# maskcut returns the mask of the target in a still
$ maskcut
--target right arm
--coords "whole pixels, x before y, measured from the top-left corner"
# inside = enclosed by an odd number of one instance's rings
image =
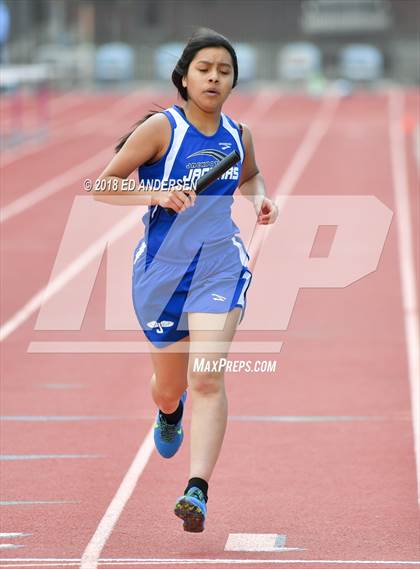
[[[176,189],[155,191],[139,189],[130,192],[121,190],[122,181],[127,178],[136,168],[147,162],[158,160],[165,152],[169,144],[171,133],[171,129],[168,119],[161,113],[157,113],[138,126],[128,138],[122,148],[111,160],[99,176],[98,180],[112,181],[112,187],[116,189],[101,191],[93,190],[94,199],[105,203],[119,205],[158,205],[171,208],[178,212],[183,210],[192,205],[195,199],[195,193],[190,191],[190,197]]]

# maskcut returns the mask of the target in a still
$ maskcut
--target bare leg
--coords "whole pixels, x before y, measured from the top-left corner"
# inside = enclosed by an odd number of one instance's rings
[[[188,337],[167,348],[159,349],[150,344],[151,355],[154,367],[154,373],[151,379],[151,391],[153,400],[162,412],[169,414],[175,411],[178,407],[180,398],[187,387],[188,361],[189,354],[177,351],[176,345],[182,342],[188,342]]]
[[[212,362],[218,362],[227,355],[228,349],[236,330],[240,315],[240,308],[235,308],[227,314],[189,313],[190,343],[190,356],[188,376],[189,391],[192,403],[190,478],[197,477],[209,481],[221,450],[227,422],[228,404],[225,391],[223,370],[215,371],[211,370],[199,371],[194,367],[194,361],[209,361],[212,368]],[[210,353],[200,352],[199,342],[211,343],[214,347]],[[217,330],[217,323],[226,319],[224,330]],[[218,346],[213,342],[224,342],[223,347]]]

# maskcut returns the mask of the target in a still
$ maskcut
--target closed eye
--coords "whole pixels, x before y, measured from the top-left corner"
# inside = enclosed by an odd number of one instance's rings
[[[230,72],[225,70],[220,70],[220,73],[224,75],[229,75]],[[208,69],[202,69],[198,68],[198,71],[202,73],[205,73],[209,71]]]

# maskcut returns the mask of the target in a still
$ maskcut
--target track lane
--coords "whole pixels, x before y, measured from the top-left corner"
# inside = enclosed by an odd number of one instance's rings
[[[280,334],[285,343],[278,359],[279,367],[275,376],[227,375],[231,416],[361,417],[353,421],[308,422],[296,420],[292,425],[282,422],[230,421],[224,447],[210,487],[208,532],[204,541],[183,533],[178,519],[169,517],[174,500],[185,482],[186,449],[171,462],[170,478],[163,459],[153,456],[103,553],[103,557],[157,556],[155,543],[159,543],[159,552],[171,557],[219,557],[228,533],[275,533],[287,535],[289,546],[306,547],[304,552],[277,554],[276,558],[353,560],[357,559],[406,560],[418,559],[418,516],[410,407],[397,257],[395,225],[391,225],[377,271],[343,289],[306,289],[300,291],[288,330]],[[343,101],[333,125],[296,187],[296,195],[375,195],[392,209],[393,199],[389,146],[382,142],[387,139],[387,96],[360,95]],[[266,246],[258,262],[268,262],[276,257],[276,243]],[[265,298],[255,298],[251,288],[248,299],[266,310]],[[235,557],[245,559],[257,554],[237,553]],[[366,112],[368,116],[360,126],[360,116]],[[270,558],[275,554],[258,554],[259,558]],[[269,152],[267,142],[262,151]]]
[[[28,354],[22,359],[18,356],[27,348],[29,338],[33,337],[33,318],[6,341],[7,348],[3,362],[4,377],[8,378],[5,386],[7,396],[3,411],[3,415],[108,415],[111,408],[113,415],[133,415],[133,401],[135,414],[150,411],[150,398],[147,379],[151,374],[150,363],[147,356],[113,356],[93,355],[85,356]],[[58,441],[67,439],[72,431],[76,433],[73,445],[64,445],[60,454],[88,453],[85,448],[78,452],[76,443],[84,429],[92,429],[92,423],[81,423],[80,432],[78,424],[70,423],[7,423],[10,444],[7,448],[7,453],[12,454],[15,440],[21,440],[18,450],[24,454],[31,437],[22,436],[22,432],[32,433],[34,441],[45,440],[45,444],[35,444],[37,454],[48,454],[48,444],[42,434],[54,426]],[[103,289],[94,294],[89,309],[92,319],[82,333],[37,333],[36,337],[55,337],[77,335],[77,339],[90,338],[93,332],[96,338],[101,338]],[[43,223],[42,212],[47,211],[51,215],[49,225],[54,225],[58,233],[68,205],[62,200],[51,198],[46,209],[46,202],[27,214],[40,229]],[[52,538],[52,543],[57,539],[50,535],[56,523],[53,505],[45,507],[50,512],[42,529],[43,537],[38,534],[38,543],[43,543],[44,551]],[[21,237],[14,243],[20,254],[21,267],[25,260],[27,237],[20,232],[25,214],[5,226],[13,238],[13,225],[19,225],[17,234]],[[40,385],[62,381],[86,385],[83,391],[47,391]],[[49,239],[50,262],[44,250],[41,272],[44,279],[48,277],[48,269],[51,265],[59,239]],[[99,479],[93,460],[86,459],[82,464],[85,480]],[[7,463],[6,468],[12,467],[14,471],[26,472],[26,462]],[[22,509],[15,506],[10,513],[13,519],[21,520]],[[302,132],[299,128],[290,142],[291,153]],[[101,502],[97,513],[91,512],[91,527],[98,518],[98,514],[104,506]],[[288,104],[281,104],[276,112],[280,115],[288,112]],[[104,283],[104,268],[102,265],[97,284]],[[30,463],[35,472],[47,463]],[[307,113],[312,114],[318,103],[310,103]],[[63,468],[73,470],[70,459],[64,462]],[[84,540],[82,535],[75,553],[79,554]],[[96,368],[101,370],[98,378],[89,371]],[[138,443],[141,438],[141,434],[136,430],[133,435]],[[243,106],[244,111],[253,103],[250,98]],[[120,476],[126,465],[118,461]],[[29,287],[34,287],[34,275],[32,271]],[[80,494],[70,496],[69,500],[79,500]],[[40,483],[37,496],[41,495],[44,485]],[[16,291],[18,287],[9,281],[8,286]],[[140,381],[140,369],[144,370],[143,382]],[[42,217],[33,217],[38,208]],[[94,427],[104,429],[99,421]],[[115,479],[109,489],[115,490]],[[37,515],[33,510],[28,519]],[[37,229],[32,225],[31,232]],[[132,424],[125,426],[132,429]]]
[[[385,417],[380,421],[313,425],[251,424],[231,420],[224,450],[211,486],[211,532],[206,532],[206,545],[212,556],[221,557],[221,526],[232,532],[246,532],[240,526],[256,518],[259,532],[271,532],[280,507],[283,532],[288,534],[288,545],[306,546],[296,542],[308,535],[311,548],[309,559],[322,558],[313,551],[339,552],[337,542],[345,534],[349,559],[356,559],[351,543],[362,545],[364,557],[379,551],[383,542],[393,559],[409,559],[414,541],[413,475],[408,392],[404,379],[401,341],[394,340],[401,330],[401,317],[393,269],[395,265],[395,235],[389,235],[379,271],[346,289],[307,290],[300,294],[289,329],[280,334],[286,341],[279,359],[280,367],[276,378],[229,377],[230,415],[372,415]],[[17,361],[27,338],[33,337],[33,319],[8,340],[9,351],[6,369],[10,380],[6,413],[61,413],[113,414],[148,415],[151,420],[147,379],[151,372],[146,356],[113,356],[26,355],[23,361]],[[176,518],[171,518],[170,510],[185,478],[186,448],[171,463],[171,481],[162,489],[164,471],[161,458],[153,456],[101,557],[132,557],[146,557],[146,547],[156,558],[165,556],[160,535],[164,526],[170,557],[176,550],[183,558],[187,550],[192,558],[204,557],[203,546],[182,541],[194,537],[184,535]],[[348,164],[340,154],[354,151],[354,136],[378,151],[377,146],[383,135],[380,113],[375,114],[363,135],[350,129],[363,105],[363,100],[356,100],[345,108],[321,151],[336,157],[328,166],[328,185],[317,158],[299,185],[303,194],[312,192],[323,181],[322,189],[335,194],[338,187],[365,195],[367,187],[380,188],[379,195],[392,208],[387,173],[374,173],[366,166],[368,153],[363,146],[352,163],[352,184],[345,182],[343,170]],[[106,461],[106,471],[111,470],[113,478],[104,484],[108,496],[98,495],[100,502],[83,524],[83,537],[100,517],[130,460],[148,423],[144,419],[134,424],[115,423],[61,424],[55,436],[64,443],[56,452],[72,452],[76,447],[87,453],[91,446],[79,445],[80,441],[99,439],[94,451],[100,453],[107,443],[101,444],[104,427],[120,435],[113,440],[128,440],[115,471],[113,462]],[[280,456],[287,453],[288,472],[281,463],[267,493],[264,516],[254,514],[261,511],[261,493],[254,497],[251,492],[259,473],[249,465],[263,465],[272,443]],[[52,506],[48,506],[48,517],[39,531],[48,544],[38,556],[80,556],[80,539],[58,551],[54,527],[65,531],[67,519],[57,522]],[[338,490],[325,503],[313,483],[312,468],[324,494],[333,486],[321,479],[326,463],[332,480],[347,481],[339,465],[346,465],[356,488],[362,487],[370,499],[364,506],[353,494]],[[39,398],[39,383],[63,378],[64,366],[67,380],[90,385],[88,392],[66,391]],[[271,186],[279,179],[271,164],[279,151],[256,128],[257,149],[262,149],[262,169]],[[102,469],[87,460],[83,460],[83,494],[92,506],[89,481],[100,479]],[[224,507],[236,472],[250,477],[237,496]],[[38,452],[51,452],[51,447],[38,442],[46,439],[47,425],[31,425]],[[303,132],[297,128],[293,136],[284,135],[282,159],[286,162]],[[11,441],[22,440],[21,453],[25,452],[27,425],[9,425]],[[366,532],[355,527],[348,528],[348,519],[340,513],[337,493]],[[290,129],[290,110],[280,103],[270,111]],[[386,484],[377,492],[375,475],[378,464],[390,469]],[[99,329],[98,317],[101,313],[101,294],[97,294],[91,307],[96,321],[85,337]],[[74,473],[80,483],[80,470],[67,460],[57,465],[57,473]],[[343,376],[343,362],[351,362],[352,381],[336,381]],[[153,491],[158,479],[161,513],[153,510]],[[391,274],[391,287],[376,298],[386,275]],[[252,505],[237,518],[237,512],[242,510],[244,490],[249,490],[246,500]],[[72,505],[65,505],[73,524],[80,523]],[[244,433],[253,440],[241,453],[235,451],[243,445]],[[350,459],[362,455],[363,463],[358,470]],[[313,446],[303,454],[302,439],[311,441]],[[356,307],[369,305],[362,321]],[[102,371],[100,379],[90,372],[95,365]],[[382,451],[391,440],[392,457]],[[25,464],[13,463],[13,472],[18,473]],[[378,102],[369,100],[369,111],[374,112]],[[144,368],[143,380],[139,382],[136,369]],[[324,463],[314,449],[325,450]],[[11,512],[20,521],[23,508]],[[410,529],[404,535],[400,531],[407,521]],[[357,376],[362,355],[364,373]],[[233,558],[246,557],[250,554],[227,554]],[[267,482],[274,474],[264,469]],[[373,519],[373,508],[377,508],[380,517]],[[15,475],[25,485],[24,473]],[[118,442],[109,445],[114,455]],[[294,481],[294,467],[301,477]],[[308,513],[315,502],[319,509]],[[140,554],[138,535],[142,535]],[[349,315],[348,306],[356,306]],[[319,396],[328,392],[328,400]],[[383,345],[388,349],[384,360]],[[271,438],[265,442],[267,429]],[[386,314],[381,314],[386,301]]]

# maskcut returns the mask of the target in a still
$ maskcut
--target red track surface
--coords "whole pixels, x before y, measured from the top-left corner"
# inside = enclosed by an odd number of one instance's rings
[[[395,214],[376,271],[345,288],[301,289],[287,330],[280,332],[238,332],[237,339],[283,341],[281,354],[250,354],[251,359],[277,359],[276,374],[226,374],[230,420],[221,456],[210,484],[208,521],[204,534],[188,535],[172,512],[174,501],[184,488],[188,473],[188,437],[190,410],[187,402],[186,439],[180,453],[168,463],[153,453],[100,555],[101,559],[156,559],[257,560],[251,566],[276,567],[275,560],[319,561],[314,567],[379,567],[378,561],[411,561],[420,560],[415,461]],[[74,559],[76,567],[152,423],[155,411],[149,392],[151,364],[148,354],[28,354],[28,344],[35,340],[139,340],[141,332],[104,332],[105,267],[103,262],[81,332],[34,331],[36,312],[2,343],[2,454],[7,455],[95,455],[86,457],[2,461],[1,501],[64,501],[70,503],[1,505],[2,533],[20,532],[32,535],[0,539],[0,544],[19,544],[25,547],[1,551],[4,566],[23,564],[15,559],[38,559],[31,566],[44,567],[54,559]],[[388,95],[360,93],[339,102],[333,121],[295,187],[292,195],[374,195],[395,213],[389,134]],[[169,105],[170,95],[138,94],[138,100],[131,98],[116,120],[112,116],[122,95],[78,96],[74,104],[56,108],[51,119],[51,138],[43,145],[13,161],[25,148],[8,151],[2,175],[2,207],[106,148],[112,156],[114,141],[155,102]],[[47,284],[73,200],[84,193],[80,179],[2,224],[1,262],[2,266],[1,323],[8,321],[40,289]],[[252,95],[235,93],[225,111],[252,126],[259,165],[272,194],[323,102],[303,96],[278,95],[262,114]],[[413,128],[419,122],[418,91],[405,93],[405,109],[401,124],[405,137],[414,242],[419,229],[416,163],[413,144]],[[287,535],[286,547],[300,547],[302,551],[274,552],[227,552],[223,550],[230,533]],[[248,299],[262,310],[275,311],[277,299],[256,298],[251,288]],[[66,421],[39,421],[34,416],[64,416]],[[354,417],[350,420],[309,420],[313,417]],[[313,565],[290,562],[279,566],[302,568]],[[48,389],[47,384],[74,384],[60,389]],[[104,164],[82,176],[94,178]],[[276,256],[276,247],[268,243],[266,254]],[[85,130],[78,128],[86,118],[93,119]],[[276,420],[272,417],[295,417],[295,421]],[[383,567],[415,566],[389,563]],[[136,561],[123,567],[143,566]],[[358,560],[372,563],[343,563]],[[188,567],[204,566],[193,562]]]

